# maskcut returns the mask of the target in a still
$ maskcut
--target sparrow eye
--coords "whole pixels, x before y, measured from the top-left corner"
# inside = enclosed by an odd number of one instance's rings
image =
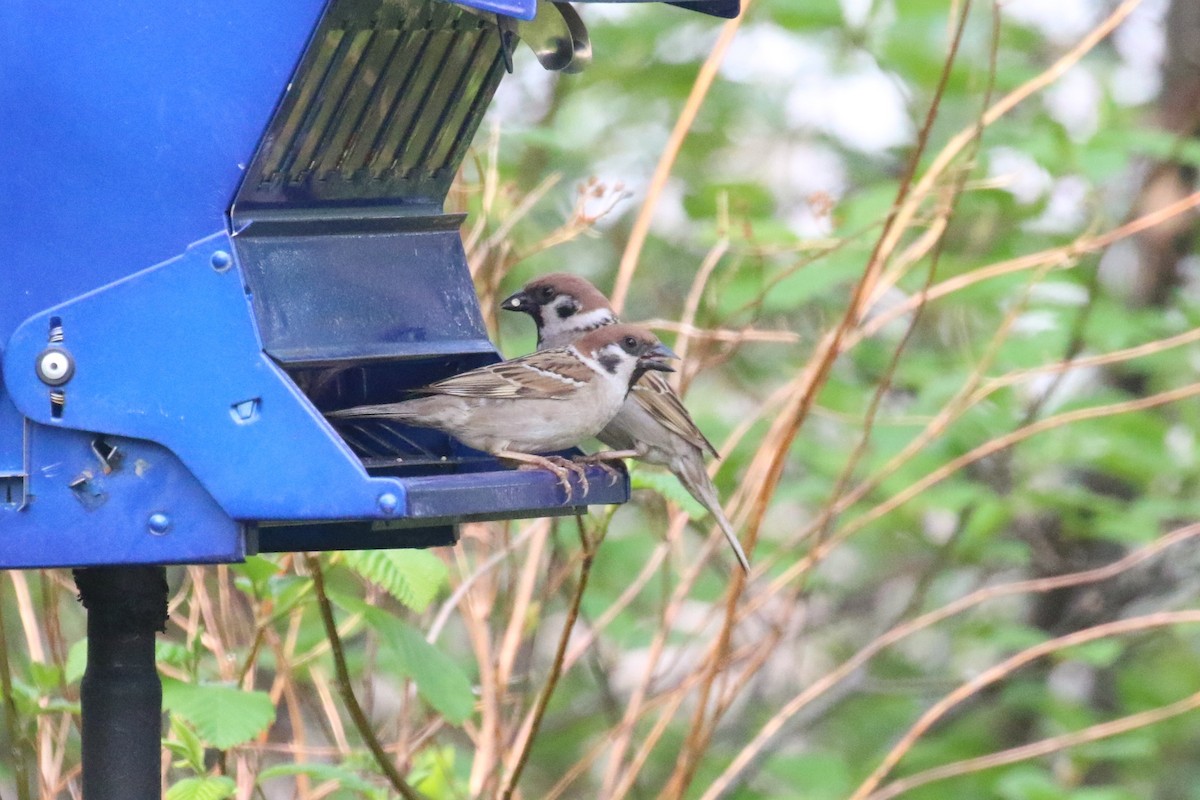
[[[537,289],[537,294],[542,303],[546,303],[552,300],[555,296],[555,290],[549,286],[545,286]]]
[[[639,342],[634,336],[625,336],[622,342],[623,347],[627,352],[632,354],[637,350]]]

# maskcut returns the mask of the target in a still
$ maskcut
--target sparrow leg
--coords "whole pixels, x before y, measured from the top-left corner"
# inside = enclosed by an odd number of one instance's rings
[[[606,461],[621,460],[627,458],[635,458],[643,454],[638,450],[631,449],[629,450],[615,450],[601,451],[596,453],[583,456],[577,458],[577,462],[584,463],[601,463]]]
[[[571,470],[556,463],[550,458],[537,455],[507,450],[502,450],[492,453],[496,458],[517,462],[520,469],[538,468],[548,470],[556,476],[565,493],[565,499],[568,503],[573,498],[573,490],[569,478]]]

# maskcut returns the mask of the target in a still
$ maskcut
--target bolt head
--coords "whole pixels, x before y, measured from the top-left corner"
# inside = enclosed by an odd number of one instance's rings
[[[386,514],[394,514],[399,507],[399,501],[396,495],[390,492],[385,492],[378,497],[377,503],[380,510]]]
[[[52,386],[61,386],[70,380],[74,373],[75,368],[73,359],[67,351],[60,347],[52,347],[44,350],[38,355],[35,366],[38,377],[46,384]]]
[[[219,250],[212,254],[210,261],[213,268],[219,272],[224,272],[232,265],[232,257],[227,251]]]
[[[148,527],[150,532],[155,535],[163,535],[170,531],[171,525],[170,517],[166,514],[161,512],[157,512],[150,515],[148,522]]]

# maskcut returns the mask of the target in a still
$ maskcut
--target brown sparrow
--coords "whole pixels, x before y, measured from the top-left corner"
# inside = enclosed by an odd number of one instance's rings
[[[690,494],[711,513],[727,539],[743,569],[749,573],[749,562],[721,505],[715,488],[705,469],[705,453],[718,457],[714,447],[695,424],[670,384],[660,375],[648,373],[635,384],[623,406],[596,438],[615,450],[601,455],[608,457],[629,456],[648,463],[665,466],[673,472]],[[537,324],[538,351],[547,351],[568,345],[619,323],[606,297],[589,282],[581,277],[564,273],[552,273],[534,280],[502,302],[502,309],[528,313]]]
[[[647,371],[673,371],[664,360],[676,356],[646,329],[630,325],[616,325],[593,331],[573,343],[465,372],[413,391],[427,396],[389,404],[361,406],[328,413],[330,419],[386,418],[421,427],[431,427],[450,434],[468,446],[499,458],[547,469],[556,475],[570,499],[572,493],[568,473],[576,474],[587,489],[581,466],[560,457],[538,455],[570,448],[595,436],[620,411],[632,384]]]

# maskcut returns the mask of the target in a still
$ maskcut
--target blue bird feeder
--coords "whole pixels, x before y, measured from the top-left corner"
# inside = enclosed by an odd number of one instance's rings
[[[486,334],[459,233],[461,217],[442,211],[447,190],[519,40],[527,41],[545,68],[576,70],[591,57],[586,32],[571,5],[540,0],[208,0],[180,5],[149,0],[4,0],[0,5],[0,107],[0,245],[8,260],[0,275],[0,569],[73,566],[89,618],[89,663],[83,686],[83,784],[88,800],[157,796],[160,691],[153,661],[154,632],[167,617],[162,564],[232,562],[254,552],[450,545],[459,521],[573,513],[586,504],[624,502],[630,489],[597,469],[569,503],[550,473],[511,470],[441,434],[380,421],[331,426],[323,411],[399,399],[407,389],[499,359]],[[726,18],[738,14],[738,0],[691,0],[672,4]]]
[[[570,513],[589,503],[623,502],[629,489],[600,473],[567,505],[553,475],[508,469],[442,435],[386,423],[330,426],[322,411],[399,398],[405,389],[495,360],[466,265],[457,215],[443,213],[445,194],[520,37],[527,38],[544,64],[568,68],[587,40],[571,7],[537,0],[291,0],[286,4],[226,0],[179,6],[141,0],[98,4],[9,0],[0,11],[8,36],[0,53],[0,96],[7,114],[0,130],[0,234],[9,265],[0,272],[0,568],[237,561],[252,552],[451,544],[456,521]],[[701,0],[676,4],[724,16],[737,13],[737,0]]]

